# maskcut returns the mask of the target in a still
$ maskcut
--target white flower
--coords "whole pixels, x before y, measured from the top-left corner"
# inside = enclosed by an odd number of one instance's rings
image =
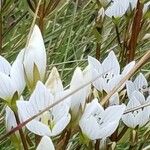
[[[71,90],[66,89],[68,90],[64,90],[62,82],[58,71],[56,67],[53,67],[50,74],[49,75],[49,76],[45,84],[46,87],[48,88],[55,98],[56,101],[63,97],[64,96],[68,95],[70,91]],[[65,99],[66,100],[61,103],[64,103],[68,104],[69,107],[70,105],[70,97],[69,97]]]
[[[37,81],[39,80],[43,81],[45,76],[46,66],[46,53],[44,43],[42,36],[42,35],[38,26],[36,24],[33,29],[33,31],[27,47],[24,51],[24,65],[26,78],[28,85],[31,89],[35,86]]]
[[[84,113],[80,120],[79,125],[81,129],[83,134],[87,137],[92,140],[105,138],[110,136],[117,128],[119,124],[119,120],[120,120],[125,109],[125,105],[124,104],[122,105],[111,106],[107,108],[104,110],[102,106],[99,104],[97,99],[94,99],[91,103],[87,104],[86,108],[85,109]]]
[[[149,112],[150,107],[144,107],[146,108],[136,110],[130,113],[128,113],[124,115],[123,115],[122,119],[123,121],[128,127],[133,128],[137,127],[137,126],[141,127],[145,125],[149,120],[150,110]],[[150,96],[149,96],[146,101],[145,98],[140,92],[136,91],[135,90],[132,94],[131,98],[130,98],[128,103],[126,109],[132,109],[139,106],[150,102]]]
[[[1,98],[5,100],[10,101],[13,97],[16,92],[17,96],[20,96],[23,91],[25,87],[25,82],[23,66],[22,61],[23,55],[22,50],[18,55],[16,59],[12,65],[12,67],[6,59],[1,56],[0,57],[0,98]]]
[[[17,125],[16,119],[14,113],[11,109],[11,108],[7,106],[5,110],[6,112],[5,120],[6,124],[6,130],[9,131],[13,128],[15,128]]]
[[[101,64],[97,59],[96,59],[90,56],[88,57],[88,61],[92,71],[91,70],[93,79],[94,78],[97,77],[101,75],[100,79],[99,77],[95,82],[93,82],[94,87],[100,91],[105,90],[107,93],[111,91],[119,82],[134,66],[135,65],[135,61],[131,62],[127,65],[125,67],[122,72],[121,74],[120,71],[120,66],[116,56],[115,55],[113,51],[112,50]]]
[[[142,73],[140,73],[135,79],[132,83],[132,81],[128,81],[126,82],[127,94],[130,99],[132,94],[134,91],[140,91],[142,93],[146,92],[144,91],[148,89],[148,83],[146,79]]]
[[[52,108],[48,111],[45,112],[41,115],[29,122],[26,126],[30,131],[38,135],[43,136],[45,135],[50,136],[55,136],[61,133],[65,128],[68,124],[71,118],[69,113],[69,109],[68,105],[64,103],[60,103]],[[55,100],[54,101],[54,97],[50,92],[50,90],[45,87],[46,86],[41,83],[43,82],[38,81],[36,87],[29,100],[30,101],[17,101],[18,112],[20,115],[21,120],[24,121],[29,118],[35,115],[42,110],[47,107],[51,105]]]
[[[37,150],[55,150],[54,146],[51,139],[47,136],[43,136],[39,144],[36,149]]]
[[[132,9],[135,8],[136,4],[137,4],[137,0],[114,0],[106,10],[105,13],[108,17],[113,17],[118,18],[116,17],[121,17],[125,14],[131,4]]]
[[[87,92],[86,93],[87,89],[88,88],[82,88],[82,89],[75,93],[71,95],[71,113],[73,117],[76,117],[81,110],[79,109],[83,109],[85,105],[85,101]],[[70,91],[73,91],[77,89],[84,84],[85,84],[83,73],[79,67],[78,66],[75,70],[73,75],[72,78],[70,85]]]
[[[48,89],[50,89],[51,93],[54,94],[58,92],[64,91],[63,85],[59,75],[58,71],[56,67],[53,67],[49,76],[45,84]]]
[[[150,11],[150,2],[148,2],[144,4],[143,12],[144,14],[148,11]]]

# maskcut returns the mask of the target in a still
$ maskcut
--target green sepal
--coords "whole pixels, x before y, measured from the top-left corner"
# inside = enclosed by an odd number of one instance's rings
[[[15,148],[15,150],[21,150],[22,148],[20,139],[18,138],[16,134],[12,134],[10,137],[10,139],[12,143],[12,144]]]

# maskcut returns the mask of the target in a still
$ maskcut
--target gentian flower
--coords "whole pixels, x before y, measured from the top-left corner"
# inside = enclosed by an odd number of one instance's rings
[[[38,26],[36,24],[33,29],[33,31],[30,39],[26,49],[24,49],[24,63],[23,61],[25,71],[26,79],[27,85],[28,83],[29,88],[33,89],[36,84],[36,83],[38,80],[43,81],[45,77],[46,67],[46,53],[44,43],[42,36],[42,35]]]
[[[80,121],[79,120],[79,125],[81,129],[84,136],[87,137],[92,140],[105,138],[110,136],[117,128],[119,124],[119,121],[121,118],[125,109],[125,105],[124,104],[120,105],[112,106],[109,107],[104,110],[102,106],[99,104],[97,99],[94,99],[91,103],[87,104],[87,105],[83,114]]]
[[[48,136],[55,136],[61,133],[65,128],[68,124],[71,118],[69,113],[69,109],[68,105],[64,103],[60,103],[36,118],[29,122],[26,126],[28,129],[29,130],[34,133],[41,136],[47,135]],[[18,112],[21,120],[24,121],[29,118],[35,115],[42,110],[47,107],[54,103],[55,100],[53,95],[51,94],[50,90],[46,88],[46,87],[42,82],[38,81],[34,91],[33,92],[29,100],[30,101],[17,101]]]
[[[23,57],[23,55],[22,51],[21,51],[14,62],[13,61],[12,67],[6,59],[1,56],[0,57],[0,98],[4,100],[5,100],[11,104],[11,100],[13,99],[13,96],[15,96],[15,100],[19,98],[25,87],[25,83],[24,72],[22,61]]]
[[[122,17],[126,12],[131,5],[132,10],[133,9],[136,7],[137,1],[138,0],[113,0],[115,1],[111,2],[110,7],[109,5],[105,12],[105,14],[109,17],[113,17],[117,18],[118,17]]]
[[[145,107],[140,109],[139,109],[129,113],[123,115],[122,118],[123,122],[129,127],[132,128],[136,128],[137,126],[141,127],[145,125],[149,120],[150,114],[150,107]],[[134,91],[131,96],[131,98],[129,98],[129,101],[127,105],[126,109],[132,109],[139,106],[150,102],[150,95],[145,101],[145,98],[142,93],[141,93],[138,91]]]
[[[148,83],[146,79],[142,73],[140,73],[135,79],[132,83],[132,81],[128,81],[126,82],[127,94],[130,100],[132,94],[134,91],[138,91],[142,93],[143,95],[145,92],[149,92],[147,91],[148,89]]]
[[[86,96],[87,92],[87,88],[85,88],[87,87],[83,88],[77,92],[71,95],[71,114],[73,119],[76,119],[76,117],[80,117],[79,114],[84,109]],[[78,66],[75,70],[73,75],[72,78],[70,85],[70,91],[73,91],[77,89],[84,84],[85,84],[83,73],[79,67]]]
[[[93,82],[93,86],[98,90],[100,91],[105,90],[107,93],[111,91],[119,82],[134,66],[135,65],[135,61],[133,61],[126,65],[123,70],[121,74],[120,71],[120,66],[116,56],[115,55],[115,54],[112,50],[104,60],[101,64],[97,59],[96,59],[90,56],[88,57],[88,61],[91,68],[92,76],[94,78],[100,76],[97,80]]]

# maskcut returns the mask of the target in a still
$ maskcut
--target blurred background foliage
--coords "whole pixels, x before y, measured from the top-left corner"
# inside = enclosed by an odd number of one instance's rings
[[[65,87],[70,81],[71,76],[76,66],[79,66],[83,68],[87,65],[87,56],[89,55],[96,56],[96,49],[100,50],[99,52],[100,59],[104,59],[107,54],[110,50],[114,50],[116,54],[118,54],[119,60],[123,67],[126,62],[125,58],[122,54],[124,53],[120,46],[118,42],[118,36],[116,33],[116,28],[111,18],[105,17],[105,19],[97,21],[97,17],[99,6],[97,2],[93,0],[68,0],[70,1],[62,0],[42,0],[36,23],[40,26],[43,36],[47,53],[47,76],[53,66],[57,67],[59,71]],[[1,13],[0,24],[0,51],[1,55],[8,59],[8,61],[12,62],[21,49],[25,47],[27,36],[31,26],[38,0],[0,0]],[[146,38],[145,36],[148,32],[150,35],[150,18],[148,17],[143,18],[143,23],[138,40],[136,48],[136,55],[135,59],[137,60],[143,56],[146,51],[150,50],[150,38]],[[119,20],[117,27],[119,35],[120,40],[123,41],[124,37],[127,33],[128,17],[130,18],[129,14],[127,14]],[[7,131],[5,131],[4,112],[4,106],[0,103],[0,136]],[[6,140],[0,142],[0,150],[14,149],[7,138]],[[147,65],[141,69],[147,76],[149,79],[150,67],[150,60]],[[131,23],[133,19],[131,16]],[[124,57],[119,57],[121,55]]]

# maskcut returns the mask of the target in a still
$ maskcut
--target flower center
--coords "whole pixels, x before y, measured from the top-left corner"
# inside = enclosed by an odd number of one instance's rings
[[[105,80],[107,84],[114,76],[114,74],[110,72],[103,75],[103,77]]]
[[[94,114],[93,112],[93,117],[96,118],[98,124],[101,125],[103,124],[102,117],[101,119],[101,114],[97,112],[95,112]]]
[[[46,125],[50,127],[51,131],[55,124],[54,119],[54,118],[51,111],[49,111],[51,110],[47,111],[40,115],[39,120],[41,122]]]

